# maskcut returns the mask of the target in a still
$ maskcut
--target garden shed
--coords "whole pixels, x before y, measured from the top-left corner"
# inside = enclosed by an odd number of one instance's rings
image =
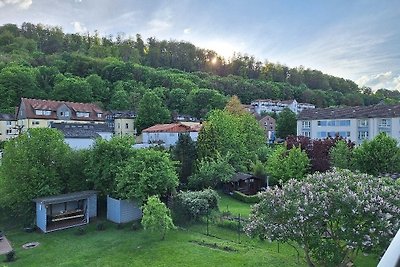
[[[125,223],[140,219],[142,216],[142,212],[137,202],[136,201],[128,200],[122,200],[113,198],[109,196],[107,196],[107,219],[115,223]]]
[[[36,204],[36,225],[45,233],[68,228],[88,224],[90,219],[97,216],[97,191],[83,191],[81,192],[77,192],[53,196],[38,198],[33,200]]]
[[[254,176],[255,175],[238,172],[239,173],[236,173],[231,177],[229,181],[224,184],[224,191],[229,192],[238,191],[247,195],[253,195],[257,193],[261,188],[263,185],[263,180]]]

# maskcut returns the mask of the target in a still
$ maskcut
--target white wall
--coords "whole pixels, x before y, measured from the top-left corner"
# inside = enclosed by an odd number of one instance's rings
[[[88,149],[93,145],[95,141],[94,139],[86,138],[65,138],[65,142],[73,149],[75,150],[82,149]]]

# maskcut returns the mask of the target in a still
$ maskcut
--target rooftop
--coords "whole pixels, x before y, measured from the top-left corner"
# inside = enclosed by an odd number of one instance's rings
[[[343,107],[329,108],[306,109],[299,113],[298,118],[300,120],[330,119],[340,119],[363,118],[385,118],[400,117],[400,105],[389,105],[377,104],[379,105],[369,106]]]
[[[71,193],[58,195],[45,197],[38,198],[31,200],[34,202],[38,203],[51,204],[62,203],[70,201],[79,200],[84,199],[90,196],[97,194],[97,191],[91,190],[87,191],[84,191]]]

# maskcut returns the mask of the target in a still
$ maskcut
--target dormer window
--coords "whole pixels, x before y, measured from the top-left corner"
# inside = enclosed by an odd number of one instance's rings
[[[63,111],[65,112],[60,112],[60,115],[63,117],[69,117],[70,115],[69,111]]]
[[[35,114],[38,115],[43,115],[47,116],[51,115],[51,111],[49,110],[41,110],[37,109],[36,111],[35,109]]]
[[[97,117],[100,118],[102,118],[102,113],[97,113]]]
[[[83,117],[88,118],[90,114],[89,112],[78,112],[76,113],[77,117]]]

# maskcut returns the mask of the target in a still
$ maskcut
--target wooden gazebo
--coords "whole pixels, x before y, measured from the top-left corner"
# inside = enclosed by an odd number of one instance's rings
[[[97,191],[84,191],[40,198],[32,200],[36,203],[36,221],[37,227],[41,229],[45,233],[82,225],[89,223],[89,219],[97,216]]]

